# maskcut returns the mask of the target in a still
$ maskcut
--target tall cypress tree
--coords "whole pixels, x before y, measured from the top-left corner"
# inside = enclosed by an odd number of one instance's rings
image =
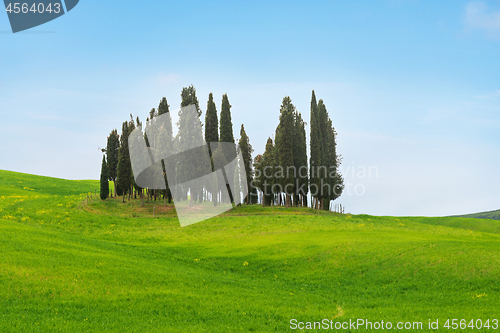
[[[142,156],[142,159],[149,159],[149,157],[148,153],[143,151],[139,151],[138,147],[136,147],[137,145],[130,146],[129,144],[129,153],[130,151],[133,156]],[[137,142],[143,138],[144,138],[144,134],[142,130],[142,123],[137,115],[135,127],[137,130],[134,134],[138,136],[138,137],[135,142]],[[139,193],[141,200],[141,207],[145,206],[144,205],[144,198],[143,196],[144,188],[140,187],[136,182],[133,173],[132,174],[132,182],[133,186],[138,193]],[[130,131],[129,140],[132,134],[132,130],[130,130]],[[132,119],[132,123],[133,125],[133,121]]]
[[[108,180],[109,176],[108,173],[108,169],[106,161],[104,154],[103,156],[100,179],[100,196],[102,200],[104,200],[108,198],[109,194],[109,185]]]
[[[296,185],[295,191],[294,204],[297,205],[307,206],[308,180],[308,170],[307,151],[306,142],[305,125],[300,113],[295,112],[294,117],[294,133],[293,137],[294,143],[293,150],[294,164],[297,172],[296,177]]]
[[[320,201],[319,208],[324,209],[329,206],[328,197],[331,190],[329,187],[328,171],[330,167],[329,162],[330,162],[328,154],[327,146],[328,136],[328,114],[326,108],[322,99],[318,100],[318,120],[320,139],[320,163],[316,166],[318,175],[319,183],[319,193],[318,197]]]
[[[164,96],[161,100],[157,109],[157,116],[160,116],[164,114],[169,113],[169,106],[166,98]],[[172,137],[172,126],[171,117],[166,117],[166,121],[162,122],[160,125],[160,127],[165,129],[167,136]]]
[[[160,102],[158,108],[158,116],[164,115],[161,122],[157,124],[158,130],[158,150],[164,153],[171,148],[172,144],[173,137],[172,127],[172,123],[169,111],[169,106],[166,98],[164,96]],[[166,206],[167,198],[169,203],[170,203],[172,199],[172,195],[168,183],[164,161],[162,161],[162,166],[165,184],[166,184],[166,189],[162,191],[164,199],[164,205]]]
[[[283,189],[286,196],[285,204],[286,208],[291,206],[291,196],[294,192],[294,186],[295,176],[293,173],[295,165],[294,166],[293,145],[294,140],[293,138],[295,106],[292,103],[290,97],[286,96],[283,100],[280,111],[280,119],[276,136],[276,144],[278,156],[279,166],[283,170],[283,174],[280,180],[281,188]]]
[[[213,94],[210,92],[209,97],[207,104],[207,109],[205,117],[205,141],[208,145],[209,152],[213,162],[213,160],[211,148],[210,143],[219,141],[219,130],[218,117],[217,112],[216,105],[213,100]],[[215,188],[216,183],[212,184],[209,184],[209,188],[207,190],[212,193],[212,199],[214,206],[217,205],[217,194],[218,190]]]
[[[310,169],[310,182],[311,190],[313,197],[312,204],[311,204],[314,209],[318,208],[318,204],[320,184],[320,180],[317,174],[317,166],[320,166],[322,161],[321,158],[321,145],[322,143],[320,129],[318,115],[318,106],[314,90],[312,92],[310,114]]]
[[[245,167],[245,175],[244,175],[247,186],[248,194],[246,198],[246,203],[249,204],[250,202],[251,182],[253,178],[252,157],[253,149],[249,141],[249,139],[245,131],[243,123],[241,126],[240,133],[239,148],[241,152],[243,159],[243,163]]]
[[[108,171],[109,181],[113,181],[114,187],[114,195],[116,198],[116,188],[117,190],[116,181],[117,176],[118,156],[118,152],[120,144],[119,137],[116,129],[113,129],[107,139],[107,145],[106,152]]]
[[[219,138],[220,142],[224,142],[235,143],[233,132],[233,127],[231,118],[231,114],[230,110],[231,106],[229,102],[227,94],[224,94],[222,98],[221,110],[220,119],[220,134]],[[236,149],[232,147],[228,149],[223,149],[222,153],[225,161],[229,163],[235,159],[236,155]],[[233,177],[232,173],[227,175],[225,169],[222,169],[223,174],[226,181],[230,181]],[[228,201],[232,200],[231,195],[228,198],[223,190],[223,201],[229,202]],[[227,184],[227,193],[230,193],[230,189]]]
[[[181,107],[190,106],[188,105],[195,104],[198,112],[198,117],[200,117],[202,113],[200,108],[199,106],[199,102],[196,95],[196,90],[193,85],[188,86],[190,87],[184,87],[181,93]]]
[[[128,144],[128,139],[130,135],[135,129],[136,128],[134,120],[132,114],[130,114],[130,120],[128,123],[128,131],[126,140],[127,142],[127,147],[129,159],[128,158],[129,172],[129,177],[130,181],[129,190],[129,202],[134,191],[135,181],[132,168],[130,156],[130,152]]]
[[[220,141],[219,140],[218,126],[219,127],[218,121],[218,117],[216,107],[216,105],[213,100],[213,94],[210,92],[209,97],[207,104],[207,109],[205,117],[205,143],[216,142]]]
[[[265,151],[262,157],[259,167],[259,171],[258,183],[263,194],[263,206],[267,206],[273,204],[275,200],[275,190],[274,185],[276,181],[274,177],[275,173],[276,160],[275,157],[275,149],[272,138],[268,138],[265,149]]]
[[[263,169],[263,164],[262,166],[263,160],[263,155],[259,154],[254,158],[253,165],[253,167],[255,172],[254,177],[253,184],[256,188],[262,192],[263,192],[262,185],[262,181],[263,175],[262,177]]]
[[[337,199],[342,194],[344,187],[343,177],[340,173],[339,168],[341,161],[341,156],[337,155],[336,148],[336,138],[337,134],[334,127],[333,127],[331,119],[328,119],[328,135],[327,146],[329,162],[330,167],[329,172],[329,183],[332,190],[329,196],[328,201]],[[329,206],[324,208],[329,210]]]
[[[220,142],[228,142],[233,143],[235,142],[233,132],[233,126],[231,118],[231,114],[230,110],[231,106],[229,102],[227,94],[224,94],[222,98],[221,112],[220,119]]]
[[[200,146],[203,141],[202,125],[200,121],[201,112],[199,108],[198,101],[196,97],[196,92],[193,86],[183,88],[181,95],[182,98],[178,124],[179,129],[178,134],[178,147],[180,152],[186,151],[194,147]],[[178,172],[186,178],[193,174],[195,174],[198,169],[205,166],[197,166],[197,157],[190,154],[181,154],[181,158],[179,162]],[[197,198],[202,198],[201,194],[203,189],[195,186],[199,185],[198,184],[188,189],[184,189],[186,194],[189,189],[190,196],[190,207],[195,203]],[[195,104],[198,113],[194,115],[183,108],[183,107]]]
[[[123,203],[125,200],[125,194],[130,192],[130,188],[132,183],[131,178],[132,171],[131,167],[129,151],[128,146],[129,126],[129,122],[125,121],[122,125],[122,133],[120,139],[120,145],[118,157],[117,178],[117,185],[120,189],[123,195]]]
[[[311,132],[310,153],[310,185],[314,195],[312,207],[316,209],[320,209],[329,210],[331,200],[334,200],[340,196],[344,188],[343,179],[338,169],[342,158],[336,154],[336,133],[323,100],[320,100],[316,105],[316,97],[313,90],[311,102]]]
[[[158,113],[156,109],[152,108],[149,113],[149,116],[146,121],[147,121],[144,136],[146,143],[147,147],[151,148],[153,151],[157,151],[157,145],[159,132],[157,122],[157,118]],[[156,202],[157,194],[157,189],[147,189],[148,201],[151,196]],[[153,173],[155,176],[162,172],[162,166],[155,165]],[[161,180],[155,179],[155,182]],[[145,134],[149,132],[149,135]]]

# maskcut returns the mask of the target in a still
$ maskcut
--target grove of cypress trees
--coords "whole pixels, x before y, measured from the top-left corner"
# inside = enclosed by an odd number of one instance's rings
[[[106,161],[104,154],[103,156],[100,179],[100,198],[103,200],[107,199],[109,195],[109,184],[108,180],[109,176],[108,173],[108,169]]]

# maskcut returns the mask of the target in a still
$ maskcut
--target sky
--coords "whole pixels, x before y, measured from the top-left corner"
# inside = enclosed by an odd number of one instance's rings
[[[203,113],[206,109],[209,92],[213,92],[219,113],[222,95],[227,92],[230,101],[235,137],[239,138],[240,125],[244,124],[255,154],[263,153],[267,138],[272,136],[278,123],[279,110],[283,97],[288,96],[308,123],[311,91],[324,101],[337,133],[337,150],[343,159],[341,168],[346,184],[344,194],[335,202],[342,204],[347,212],[358,214],[412,216],[439,216],[500,209],[500,1],[423,1],[413,0],[347,1],[217,1],[150,1],[144,2],[82,0],[72,11],[53,21],[26,31],[12,34],[6,12],[0,15],[0,169],[70,179],[98,179],[107,135],[133,114],[144,120],[165,96],[174,118],[179,107],[182,87],[194,84]]]

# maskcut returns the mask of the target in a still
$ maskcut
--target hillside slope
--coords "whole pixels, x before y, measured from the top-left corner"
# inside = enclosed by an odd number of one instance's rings
[[[121,204],[121,198],[103,201],[86,196],[98,186],[98,181],[69,181],[0,171],[0,332],[7,332],[167,332],[246,332],[289,331],[292,318],[303,322],[327,319],[335,323],[361,318],[381,322],[423,322],[423,332],[428,331],[428,320],[439,320],[441,327],[448,318],[493,320],[499,318],[500,290],[500,235],[496,234],[497,227],[486,224],[480,228],[491,232],[468,230],[462,226],[477,220],[460,218],[454,227],[442,226],[440,218],[405,218],[344,215],[301,208],[292,209],[243,206],[212,219],[180,229],[173,205],[163,207],[163,202],[151,202],[141,209],[139,199]],[[478,331],[466,328],[461,332]]]
[[[472,214],[460,215],[455,216],[455,217],[474,218],[483,219],[487,219],[500,220],[500,208],[499,210],[495,210],[491,211],[476,213]]]

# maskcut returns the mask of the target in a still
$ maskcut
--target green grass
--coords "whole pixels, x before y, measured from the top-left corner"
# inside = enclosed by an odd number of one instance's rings
[[[0,332],[268,332],[292,331],[289,327],[291,318],[306,322],[327,319],[338,321],[361,318],[376,321],[422,321],[426,332],[428,319],[439,319],[441,328],[446,319],[500,319],[500,229],[497,221],[457,218],[428,218],[378,217],[366,215],[344,215],[301,208],[290,209],[243,206],[201,223],[181,228],[172,205],[164,209],[162,201],[148,203],[141,209],[139,199],[121,204],[121,198],[102,201],[94,197],[87,202],[87,195],[98,188],[98,181],[71,181],[0,171]]]

